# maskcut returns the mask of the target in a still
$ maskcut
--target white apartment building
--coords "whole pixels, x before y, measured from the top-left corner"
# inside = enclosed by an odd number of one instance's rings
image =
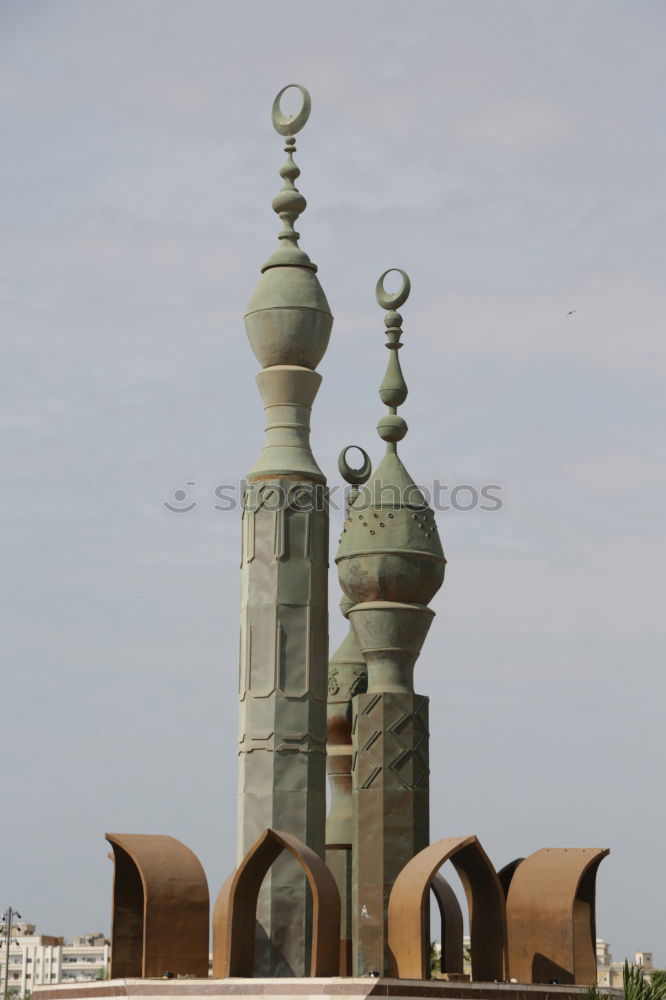
[[[109,943],[101,933],[74,937],[72,944],[64,944],[64,938],[37,934],[35,925],[24,923],[12,925],[11,941],[9,950],[8,987],[9,994],[20,1000],[29,996],[36,985],[103,979],[108,977],[110,948]],[[0,924],[0,984],[4,986],[7,955],[5,926]]]
[[[79,982],[89,980],[109,978],[110,943],[101,932],[91,934],[74,937],[72,944],[66,944],[62,947],[61,982],[74,981]]]
[[[601,987],[605,986],[617,988],[623,988],[624,962],[614,962],[610,950],[608,942],[602,939],[597,939],[596,943],[597,961],[597,984]],[[654,970],[652,953],[643,951],[634,953],[633,964],[642,969],[646,980],[650,980],[652,974]]]

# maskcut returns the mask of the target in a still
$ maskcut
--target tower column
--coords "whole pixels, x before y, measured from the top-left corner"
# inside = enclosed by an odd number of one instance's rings
[[[340,974],[344,976],[352,975],[352,878],[353,809],[352,804],[352,698],[367,690],[367,667],[353,627],[350,622],[347,634],[329,662],[327,724],[327,768],[330,786],[331,804],[326,826],[326,862],[335,879],[341,897]],[[371,472],[370,460],[362,449],[357,449],[363,454],[364,462],[360,469],[352,469],[345,459],[350,448],[345,448],[340,455],[338,464],[341,475],[352,487],[349,495],[347,514],[359,494],[359,487],[367,481]],[[353,602],[344,594],[339,605],[346,619]]]
[[[263,368],[256,378],[264,405],[266,424],[264,447],[247,480],[242,524],[238,824],[238,858],[242,858],[267,826],[293,834],[323,857],[325,844],[326,717],[328,638],[327,581],[328,563],[328,502],[325,479],[311,452],[309,440],[311,408],[322,378],[315,370],[326,349],[333,320],[313,263],[301,248],[293,225],[307,204],[294,183],[300,172],[293,160],[296,134],[307,121],[311,104],[308,92],[299,87],[303,98],[302,110],[293,118],[281,114],[279,93],[273,108],[273,127],[284,137],[287,160],[280,172],[285,184],[272,203],[283,223],[279,246],[262,269],[262,277],[248,307],[245,323],[251,346]],[[255,976],[304,976],[308,967],[310,925],[305,878],[296,861],[283,855],[274,863],[263,884],[258,901]]]
[[[434,616],[427,605],[443,582],[445,561],[433,513],[398,456],[397,444],[407,434],[407,423],[396,412],[408,394],[399,361],[401,317],[395,310],[406,300],[410,289],[408,276],[401,271],[403,282],[399,292],[391,296],[383,290],[383,274],[377,285],[377,301],[388,312],[385,319],[389,362],[379,395],[390,411],[379,421],[378,432],[387,445],[386,454],[367,486],[349,508],[336,559],[341,587],[354,605],[347,611],[367,666],[367,691],[352,698],[352,906],[353,970],[355,975],[388,974],[387,913],[390,891],[400,871],[429,841],[428,699],[414,692],[413,669]]]

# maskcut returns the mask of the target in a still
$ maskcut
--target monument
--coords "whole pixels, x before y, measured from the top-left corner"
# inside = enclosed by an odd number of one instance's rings
[[[111,982],[35,989],[40,1000],[125,997],[424,996],[489,1000],[501,989],[503,1000],[524,1000],[534,983],[556,984],[561,1000],[579,996],[595,980],[595,880],[605,848],[544,848],[497,869],[473,833],[430,840],[428,698],[414,690],[414,667],[435,616],[429,605],[444,581],[445,560],[433,511],[397,453],[408,427],[399,410],[408,394],[398,354],[402,347],[402,308],[410,293],[410,278],[399,268],[400,289],[387,291],[385,270],[374,291],[384,316],[388,365],[378,393],[387,410],[376,427],[387,451],[373,474],[365,451],[359,468],[349,465],[347,448],[340,454],[339,472],[352,487],[336,558],[348,634],[328,661],[328,581],[329,524],[326,479],[309,448],[310,414],[322,377],[315,371],[328,346],[333,318],[312,261],[300,246],[295,224],[307,205],[296,185],[295,136],[309,120],[311,96],[299,84],[300,112],[290,117],[281,110],[282,89],[273,104],[272,121],[287,154],[273,208],[282,221],[278,247],[265,264],[244,318],[249,341],[261,367],[256,379],[265,410],[265,446],[247,477],[242,520],[237,863],[217,895],[213,913],[213,983],[208,978],[209,895],[205,872],[192,851],[174,838],[158,834],[108,834],[114,865]],[[461,982],[463,918],[458,899],[438,870],[449,860],[460,877],[468,910],[473,984]],[[429,983],[429,892],[435,893],[442,919],[442,977],[450,982]],[[331,791],[330,812],[325,816],[327,772]],[[192,980],[173,984],[153,981],[159,977]],[[462,823],[459,802],[450,823]]]

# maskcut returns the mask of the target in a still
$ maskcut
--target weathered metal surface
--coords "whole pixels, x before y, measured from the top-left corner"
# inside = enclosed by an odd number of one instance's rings
[[[282,114],[279,94],[273,109],[274,126],[286,139],[287,161],[280,171],[284,183],[272,206],[283,222],[278,248],[262,269],[262,277],[248,307],[245,323],[252,349],[263,367],[257,378],[265,409],[266,429],[263,452],[248,477],[242,526],[238,860],[243,858],[265,828],[278,827],[297,837],[323,858],[325,843],[326,705],[328,646],[328,503],[324,477],[310,449],[310,411],[322,377],[314,370],[326,350],[333,320],[313,264],[299,245],[294,223],[307,204],[294,183],[300,172],[293,161],[294,133],[304,125],[310,110],[309,94],[301,87],[303,109],[292,119]],[[310,916],[303,874],[289,853],[280,857],[269,872],[259,896],[255,974],[271,976],[306,974]]]
[[[381,292],[381,305],[389,310],[385,319],[389,364],[379,393],[389,412],[378,424],[378,433],[387,444],[386,454],[369,482],[351,506],[349,519],[344,526],[336,558],[342,590],[357,604],[380,601],[427,605],[443,582],[445,560],[433,512],[398,456],[397,444],[407,433],[407,424],[396,412],[408,395],[398,357],[402,318],[389,303],[403,302],[409,279],[403,274],[403,289],[392,297]]]
[[[596,875],[600,862],[610,853],[608,848],[545,848],[529,856],[517,867],[510,883],[507,900],[509,967],[510,976],[524,983],[553,983],[591,985],[596,982],[596,944],[595,899]]]
[[[336,559],[341,587],[354,606],[348,612],[368,669],[368,690],[353,698],[353,852],[352,899],[353,964],[355,974],[385,973],[388,967],[386,913],[391,886],[405,864],[429,842],[428,743],[428,700],[414,693],[413,669],[434,614],[426,606],[443,582],[445,560],[431,509],[397,455],[397,442],[403,438],[408,427],[396,411],[408,394],[399,361],[401,316],[394,310],[408,298],[409,279],[403,272],[400,292],[391,295],[384,290],[385,273],[379,280],[376,293],[379,304],[388,311],[385,320],[389,362],[379,395],[390,411],[379,421],[378,432],[387,445],[385,457],[369,482],[352,503],[343,530]]]
[[[224,884],[216,900],[213,917],[213,976],[217,978],[237,977],[253,977],[254,971],[255,921],[260,887],[270,868],[285,851],[293,858],[307,878],[312,897],[312,936],[309,974],[314,977],[339,975],[340,899],[334,878],[320,857],[297,838],[282,831],[267,829],[253,846],[236,870]],[[290,927],[283,927],[285,935],[289,934]]]
[[[498,876],[506,898],[507,897],[510,885],[517,868],[526,859],[518,857],[498,871]]]
[[[331,797],[330,809],[326,824],[326,862],[335,878],[341,898],[340,974],[346,976],[352,973],[352,927],[351,904],[353,821],[351,768],[352,758],[352,697],[367,690],[367,667],[354,630],[350,622],[347,634],[329,662],[327,724],[327,767]],[[341,475],[352,487],[349,497],[348,510],[358,495],[359,487],[365,483],[371,473],[370,459],[362,448],[363,463],[360,468],[350,467],[346,457],[351,446],[341,452],[338,464]],[[340,603],[342,613],[347,619],[352,603],[344,594]]]
[[[462,974],[464,961],[463,935],[464,929],[462,910],[455,894],[449,882],[438,872],[432,879],[431,887],[439,908],[441,923],[441,972],[451,974]]]
[[[385,973],[388,962],[386,915],[392,885],[405,864],[429,842],[428,753],[428,699],[413,693],[368,693],[354,697],[353,844],[353,903],[352,916],[354,974]]]
[[[352,746],[352,697],[367,690],[367,668],[354,631],[350,623],[348,632],[329,662],[327,729],[327,766],[331,796],[331,804],[326,823],[326,839],[327,851],[335,847],[352,848],[352,797],[351,774]],[[343,596],[341,607],[346,618],[350,605],[349,600]]]
[[[352,871],[352,834],[353,830],[351,765],[352,759],[352,707],[351,700],[354,695],[367,689],[367,668],[351,623],[347,635],[329,662],[327,766],[330,790],[330,809],[326,823],[326,862],[335,878],[341,898],[341,916],[340,969],[341,975],[351,975],[352,965],[351,889]],[[345,616],[352,603],[344,596],[340,605]]]
[[[178,975],[208,976],[209,912],[209,896],[206,876],[196,855],[181,842],[170,836],[108,833],[106,837],[113,849],[114,871],[110,977],[161,977],[166,970]]]
[[[506,957],[506,919],[504,894],[495,870],[476,836],[442,839],[424,849],[407,864],[396,880],[391,893],[388,908],[388,934],[390,958],[390,974],[398,978],[425,979],[429,976],[428,963],[427,903],[429,891],[435,874],[446,861],[450,860],[462,881],[469,911],[472,964],[472,978],[481,982],[505,979]]]

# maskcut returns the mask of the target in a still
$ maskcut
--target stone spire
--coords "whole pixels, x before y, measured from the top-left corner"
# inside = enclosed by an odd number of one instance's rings
[[[379,278],[375,297],[386,312],[385,321],[389,361],[379,393],[389,412],[379,420],[378,433],[386,443],[386,454],[370,481],[352,505],[344,527],[336,559],[341,587],[353,604],[348,613],[368,668],[368,691],[353,698],[353,836],[352,919],[354,974],[387,973],[386,912],[391,885],[406,862],[429,843],[428,699],[414,693],[413,670],[434,615],[427,605],[443,582],[445,559],[432,511],[397,454],[397,445],[407,432],[407,422],[396,412],[408,395],[399,359],[402,317],[396,310],[406,301],[410,290],[409,278],[403,271],[400,291],[389,295],[383,287],[388,271]]]
[[[278,248],[262,268],[262,276],[248,307],[245,323],[250,344],[262,367],[256,378],[265,409],[265,435],[263,451],[247,478],[242,531],[241,592],[238,851],[239,861],[268,826],[293,834],[323,857],[325,846],[326,701],[328,645],[328,501],[324,477],[310,449],[310,410],[322,379],[315,370],[328,345],[333,318],[310,258],[299,246],[294,224],[307,203],[294,184],[300,173],[293,159],[296,133],[307,123],[311,98],[304,87],[290,84],[301,92],[303,106],[295,117],[284,116],[279,105],[286,86],[275,99],[272,117],[275,130],[285,138],[286,162],[280,171],[284,185],[272,203],[283,224]],[[255,975],[303,975],[308,966],[309,914],[303,873],[293,858],[281,856],[272,867],[263,884],[258,903]]]

